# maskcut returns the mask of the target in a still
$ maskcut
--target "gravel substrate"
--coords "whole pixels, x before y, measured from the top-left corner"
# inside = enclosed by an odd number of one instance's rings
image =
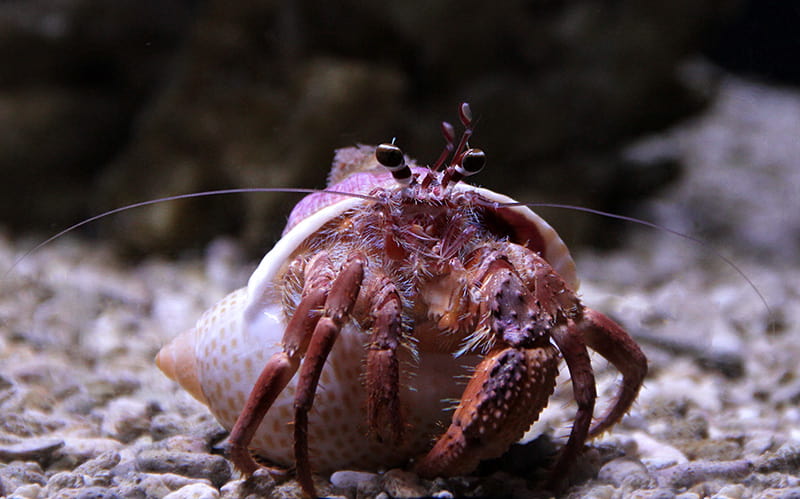
[[[576,468],[567,497],[618,498],[783,498],[800,497],[800,379],[798,375],[800,310],[796,305],[800,290],[800,195],[800,117],[800,97],[789,92],[735,80],[725,80],[715,105],[703,117],[631,148],[630,155],[643,161],[676,158],[688,168],[683,181],[651,204],[650,217],[672,228],[697,233],[734,261],[765,298],[770,310],[749,283],[710,249],[663,232],[635,229],[615,251],[576,253],[585,304],[615,316],[637,338],[650,359],[650,375],[632,412],[610,433],[592,443]],[[243,261],[235,243],[222,239],[210,244],[205,257],[174,261],[153,257],[132,265],[114,252],[112,245],[67,236],[25,257],[0,283],[0,496],[84,498],[292,497],[300,493],[292,476],[259,472],[252,480],[241,480],[218,450],[226,435],[205,409],[156,370],[153,359],[161,344],[193,324],[199,314],[228,291],[243,284],[254,265]],[[571,386],[563,375],[553,400],[524,445],[517,446],[508,457],[482,469],[480,476],[428,481],[400,469],[375,474],[345,470],[318,479],[320,493],[348,497],[457,496],[540,497],[534,461],[568,432]],[[12,240],[0,234],[0,269],[7,269],[35,243],[32,239]],[[616,385],[615,373],[597,358],[601,401],[608,400]]]

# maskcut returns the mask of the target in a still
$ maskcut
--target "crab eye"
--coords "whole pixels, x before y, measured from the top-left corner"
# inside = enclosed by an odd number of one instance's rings
[[[481,149],[474,148],[466,151],[463,156],[460,165],[455,168],[461,175],[468,176],[478,173],[484,168],[486,159],[485,154]]]
[[[409,185],[412,175],[411,169],[406,165],[404,156],[401,149],[392,143],[385,143],[379,145],[376,149],[376,160],[389,171],[397,182],[402,185]]]
[[[401,149],[396,145],[389,143],[384,143],[377,146],[375,153],[378,162],[390,171],[395,171],[401,169],[405,164],[404,157]]]

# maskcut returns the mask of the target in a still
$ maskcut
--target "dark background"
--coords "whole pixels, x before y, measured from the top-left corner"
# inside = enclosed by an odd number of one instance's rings
[[[480,122],[472,143],[488,152],[488,166],[474,181],[522,200],[567,203],[635,215],[637,203],[679,178],[682,165],[668,162],[634,166],[621,158],[620,149],[636,138],[667,127],[702,110],[715,90],[716,78],[686,71],[687,63],[703,57],[732,72],[792,85],[800,81],[798,27],[800,9],[794,1],[579,1],[483,2],[446,0],[375,5],[370,2],[306,2],[76,0],[0,2],[0,224],[13,233],[51,234],[84,218],[133,202],[206,189],[276,186],[323,187],[334,149],[360,143],[377,143],[395,136],[405,151],[423,163],[433,161],[442,146],[438,123],[444,119],[456,122],[457,103],[468,100]],[[81,233],[114,239],[131,251],[170,251],[202,245],[217,234],[234,234],[259,253],[275,239],[296,196],[251,194],[188,202],[173,202],[125,213],[84,229]],[[621,226],[560,211],[546,213],[570,243],[614,244]]]

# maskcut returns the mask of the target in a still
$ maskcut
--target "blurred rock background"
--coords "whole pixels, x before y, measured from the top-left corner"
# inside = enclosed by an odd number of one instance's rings
[[[334,149],[360,143],[375,143],[396,137],[403,149],[423,163],[435,159],[442,145],[438,124],[443,119],[455,121],[458,102],[469,100],[480,122],[472,143],[488,151],[489,165],[475,181],[523,200],[577,204],[616,212],[635,213],[635,202],[658,192],[682,175],[681,163],[667,156],[645,161],[620,153],[634,139],[665,128],[700,111],[716,91],[717,77],[689,62],[705,55],[724,67],[784,81],[798,80],[797,51],[783,53],[777,24],[790,24],[791,2],[748,3],[735,0],[494,2],[490,9],[485,2],[444,0],[382,4],[366,2],[248,1],[12,0],[0,3],[0,224],[16,232],[36,230],[47,236],[76,221],[131,202],[207,189],[277,186],[322,187]],[[137,252],[201,246],[218,233],[236,235],[259,253],[275,239],[296,196],[251,194],[165,204],[119,215],[84,232],[99,232]],[[608,235],[604,221],[555,210],[547,215],[571,243],[611,244],[620,238]]]

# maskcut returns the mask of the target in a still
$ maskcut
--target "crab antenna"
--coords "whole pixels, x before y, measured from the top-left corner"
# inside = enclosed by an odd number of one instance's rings
[[[455,133],[454,127],[449,122],[443,121],[441,124],[441,130],[445,139],[446,143],[445,147],[436,161],[430,168],[432,171],[438,171],[444,164],[448,156],[454,151]]]
[[[406,163],[402,150],[394,144],[394,138],[392,143],[384,143],[377,146],[375,153],[377,161],[388,170],[399,184],[405,186],[411,182],[412,174],[411,170]]]

